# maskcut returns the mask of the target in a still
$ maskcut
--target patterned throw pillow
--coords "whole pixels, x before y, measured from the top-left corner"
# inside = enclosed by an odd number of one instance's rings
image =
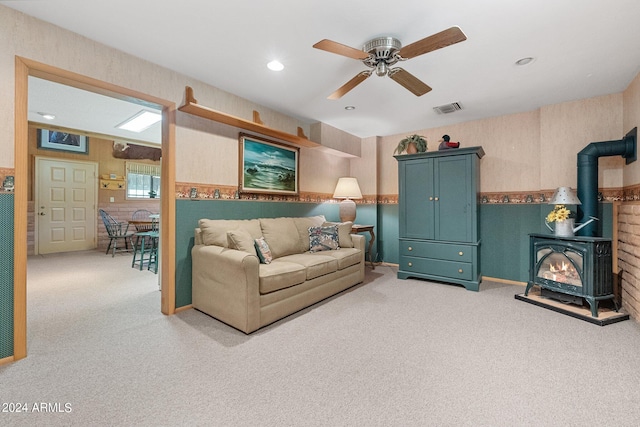
[[[262,264],[270,264],[273,258],[269,247],[267,243],[264,238],[265,237],[261,237],[255,240],[255,244],[256,252]]]
[[[315,252],[329,250],[334,250],[339,249],[338,230],[338,226],[334,225],[333,226],[319,227],[309,227],[310,249],[311,252]]]

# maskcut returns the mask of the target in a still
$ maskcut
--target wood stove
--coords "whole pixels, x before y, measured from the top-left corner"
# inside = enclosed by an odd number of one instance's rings
[[[524,294],[526,297],[533,286],[539,286],[542,290],[546,290],[585,299],[590,307],[592,317],[598,317],[598,305],[600,301],[610,299],[616,304],[613,291],[612,256],[611,239],[596,237],[562,237],[540,234],[530,234],[530,259],[529,280]]]

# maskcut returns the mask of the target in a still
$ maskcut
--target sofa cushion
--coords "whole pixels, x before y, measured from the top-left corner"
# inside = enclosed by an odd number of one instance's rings
[[[227,235],[228,243],[229,248],[238,250],[254,254],[256,253],[255,242],[254,238],[246,231],[241,229],[227,231]]]
[[[340,250],[319,252],[313,253],[314,256],[320,255],[323,256],[330,256],[336,259],[338,264],[338,271],[343,269],[359,263],[362,258],[362,254],[360,249],[354,248],[340,248]]]
[[[273,259],[272,254],[269,247],[264,238],[264,236],[254,240],[254,246],[255,252],[260,260],[260,263],[265,264],[270,264]]]
[[[310,227],[309,232],[310,246],[309,251],[314,252],[339,249],[338,240],[338,228],[334,224],[333,226],[321,227]]]
[[[280,262],[294,263],[303,266],[306,270],[306,279],[310,280],[323,275],[337,271],[338,267],[338,263],[335,258],[318,254],[317,255],[310,253],[305,253],[303,254],[295,254],[286,256],[274,261],[273,263]]]
[[[353,222],[350,221],[346,222],[338,222],[340,223],[332,222],[325,222],[321,225],[323,226],[338,225],[338,241],[340,248],[353,248],[354,246],[351,237],[351,233]]]
[[[253,239],[258,238],[262,236],[260,225],[260,221],[256,219],[250,220],[221,220],[199,219],[199,227],[201,230],[202,240],[205,245],[213,245],[225,247],[229,248],[227,235],[227,231],[241,229],[246,231],[251,235]]]
[[[319,216],[293,218],[295,224],[299,234],[300,238],[300,248],[299,253],[307,252],[310,248],[309,233],[309,228],[314,227],[321,226],[325,221],[325,217],[322,215],[317,215]]]
[[[281,260],[276,260],[269,264],[261,264],[259,268],[259,293],[265,294],[300,284],[306,280],[306,272],[304,266],[297,263],[285,262]]]
[[[270,248],[274,259],[284,256],[301,252],[300,247],[300,237],[294,222],[292,218],[263,218],[259,220],[262,230],[261,232]]]

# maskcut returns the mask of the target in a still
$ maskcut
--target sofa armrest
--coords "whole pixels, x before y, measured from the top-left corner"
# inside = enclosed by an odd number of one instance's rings
[[[251,254],[241,251],[210,245],[195,245],[192,249],[192,301],[194,307],[236,328],[248,333],[259,328],[260,321],[259,278],[259,261],[256,255]]]

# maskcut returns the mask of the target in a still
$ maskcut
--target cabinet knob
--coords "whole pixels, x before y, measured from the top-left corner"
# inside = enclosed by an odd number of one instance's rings
[[[433,197],[429,197],[429,200],[432,201],[435,199]]]
[[[459,273],[463,273],[463,269],[459,269],[458,271]]]
[[[463,256],[463,252],[461,250],[459,253],[459,256]]]
[[[409,267],[412,267],[412,263],[410,261],[408,264]]]
[[[408,251],[412,251],[412,247],[409,246],[408,249]]]
[[[439,197],[435,197],[435,201],[438,201],[439,199]]]

